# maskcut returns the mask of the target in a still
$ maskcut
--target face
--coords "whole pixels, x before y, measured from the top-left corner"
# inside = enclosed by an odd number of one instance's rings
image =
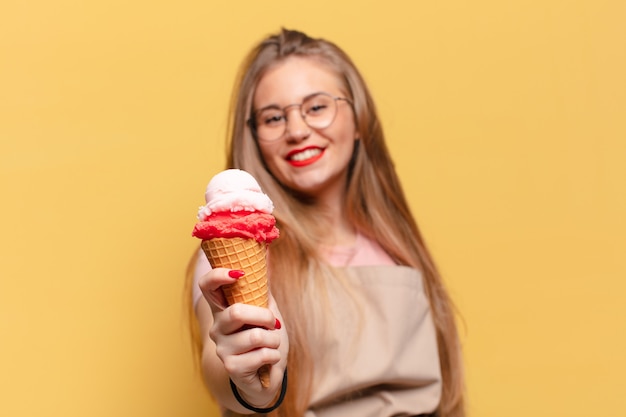
[[[358,134],[355,127],[353,110],[349,102],[337,99],[337,112],[332,124],[322,129],[315,129],[308,126],[302,117],[299,105],[306,98],[313,94],[323,92],[335,97],[347,97],[339,77],[330,67],[314,59],[301,57],[290,57],[269,70],[261,79],[257,86],[253,100],[254,109],[261,109],[271,107],[282,109],[289,106],[285,111],[287,119],[285,133],[279,138],[270,142],[259,140],[260,151],[270,171],[283,185],[305,195],[320,199],[343,196],[347,179],[348,166],[351,159]]]

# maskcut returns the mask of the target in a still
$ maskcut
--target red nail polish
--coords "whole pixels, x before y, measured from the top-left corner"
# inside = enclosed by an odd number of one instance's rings
[[[282,328],[282,326],[281,322],[277,319],[275,321],[275,329],[277,330]]]
[[[229,277],[233,278],[238,279],[245,275],[245,272],[241,270],[230,270],[228,273]]]

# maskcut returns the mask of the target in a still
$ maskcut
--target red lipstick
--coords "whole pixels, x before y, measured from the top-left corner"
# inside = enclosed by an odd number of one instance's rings
[[[287,154],[287,160],[292,166],[297,167],[301,167],[310,165],[319,160],[323,156],[324,152],[324,148],[314,146],[310,146],[302,149],[297,149],[292,151]]]

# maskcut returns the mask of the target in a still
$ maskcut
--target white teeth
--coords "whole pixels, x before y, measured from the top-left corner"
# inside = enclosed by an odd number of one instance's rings
[[[302,152],[295,154],[290,157],[291,160],[296,161],[302,161],[313,157],[321,153],[321,149],[317,148],[313,149],[308,149]]]

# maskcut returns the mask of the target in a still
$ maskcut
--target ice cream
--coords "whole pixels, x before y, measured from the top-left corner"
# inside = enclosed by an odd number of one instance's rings
[[[268,244],[279,236],[279,232],[275,225],[276,221],[272,214],[273,204],[270,198],[264,194],[254,177],[245,171],[230,168],[215,175],[208,184],[205,195],[206,205],[201,207],[198,212],[198,222],[195,226],[192,235],[202,240],[201,246],[210,263],[213,268],[222,267],[243,270],[246,274],[233,284],[221,287],[229,304],[242,303],[264,307],[268,307],[268,292],[266,254]],[[258,372],[263,387],[269,387],[269,367],[262,367]]]

